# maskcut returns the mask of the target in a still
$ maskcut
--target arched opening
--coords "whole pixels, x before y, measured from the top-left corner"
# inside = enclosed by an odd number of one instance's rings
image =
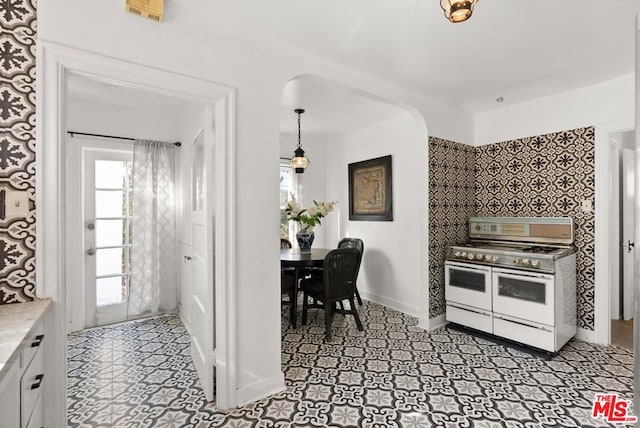
[[[428,238],[427,233],[427,131],[422,117],[411,108],[356,90],[317,76],[304,75],[293,78],[283,87],[280,118],[281,207],[294,194],[303,208],[312,205],[314,200],[337,202],[335,210],[322,219],[322,225],[315,228],[314,248],[335,248],[343,237],[355,237],[364,240],[365,249],[357,283],[358,291],[364,300],[396,310],[419,319],[421,326],[427,326],[429,297],[427,271]],[[349,164],[391,155],[391,179],[393,220],[381,221],[365,218],[355,219],[350,211],[350,202],[357,196],[350,193],[349,178]],[[294,110],[299,108],[306,109],[301,118],[301,145],[310,161],[309,167],[300,175],[290,170],[289,162],[298,143],[298,118]],[[281,225],[281,237],[288,238],[296,248],[295,229],[283,218]],[[283,311],[283,317],[290,312]]]

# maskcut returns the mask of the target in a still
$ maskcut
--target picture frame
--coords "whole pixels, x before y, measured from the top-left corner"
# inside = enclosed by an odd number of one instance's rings
[[[362,221],[393,221],[392,173],[392,155],[381,157],[348,164],[349,198],[349,220]]]

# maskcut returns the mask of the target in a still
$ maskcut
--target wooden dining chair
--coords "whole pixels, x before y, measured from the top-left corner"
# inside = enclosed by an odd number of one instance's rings
[[[331,326],[335,312],[353,315],[358,329],[363,332],[363,326],[359,317],[354,301],[355,286],[357,273],[361,262],[362,254],[357,248],[339,248],[329,252],[323,261],[323,275],[321,280],[314,276],[301,280],[301,287],[304,296],[303,301],[302,324],[305,325],[307,321],[307,313],[309,308],[324,308],[325,328],[325,335],[327,342],[332,340]],[[350,304],[350,310],[337,310],[336,305],[344,300],[348,300]],[[309,304],[309,298],[313,298],[315,303]]]
[[[283,249],[290,249],[292,248],[292,244],[288,239],[284,238],[280,238],[280,248]]]
[[[362,239],[358,238],[344,238],[338,242],[338,248],[357,248],[363,255],[364,249],[364,244]],[[363,305],[363,303],[357,288],[357,283],[354,287],[355,291],[355,295],[357,299],[359,305]],[[359,273],[359,267],[356,276],[356,283],[357,281],[357,277]]]

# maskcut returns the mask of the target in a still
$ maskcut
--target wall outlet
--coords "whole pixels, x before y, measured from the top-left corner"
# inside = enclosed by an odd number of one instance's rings
[[[5,196],[5,218],[9,219],[16,218],[26,218],[29,214],[29,193],[25,191],[19,191],[7,190]]]
[[[581,201],[581,208],[583,212],[592,212],[593,210],[593,205],[591,200],[590,199],[586,199]]]

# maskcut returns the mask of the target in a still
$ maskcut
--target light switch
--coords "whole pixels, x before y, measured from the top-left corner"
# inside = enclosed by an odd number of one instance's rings
[[[5,196],[5,219],[20,218],[26,218],[29,214],[29,193],[25,191],[17,191],[7,190]]]

